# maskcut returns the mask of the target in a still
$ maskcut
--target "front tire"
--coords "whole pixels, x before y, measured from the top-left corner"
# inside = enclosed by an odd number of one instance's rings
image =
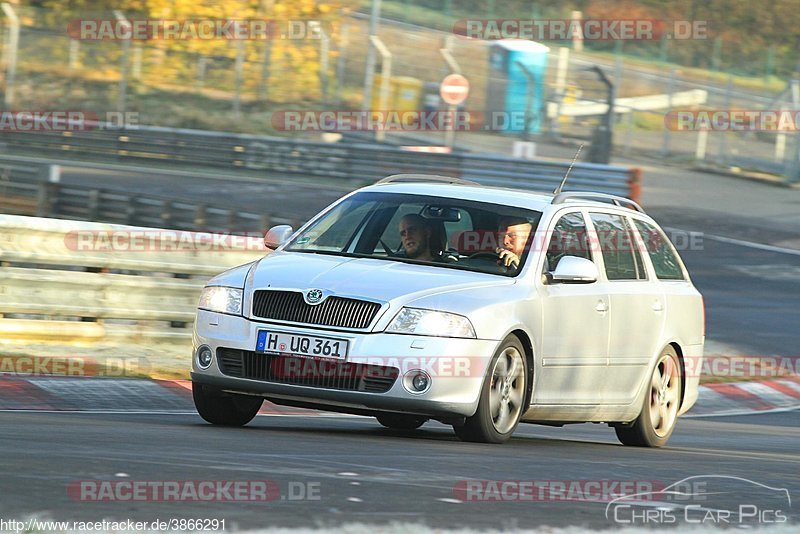
[[[518,425],[525,408],[524,404],[527,396],[527,384],[528,372],[524,349],[517,337],[512,335],[507,338],[493,356],[483,385],[477,410],[473,416],[467,418],[463,426],[454,426],[455,433],[462,441],[489,443],[503,443],[509,440]]]
[[[417,416],[401,414],[384,414],[376,416],[377,421],[384,427],[397,430],[414,430],[422,426],[427,420],[427,419]]]
[[[218,389],[193,382],[192,389],[194,404],[200,416],[206,421],[212,424],[226,426],[243,426],[250,422],[257,414],[263,402],[263,398],[222,392]]]
[[[646,447],[660,447],[665,445],[675,428],[679,408],[682,383],[681,367],[676,351],[672,346],[668,346],[662,352],[654,368],[643,404],[641,413],[631,426],[615,426],[616,435],[623,445]]]

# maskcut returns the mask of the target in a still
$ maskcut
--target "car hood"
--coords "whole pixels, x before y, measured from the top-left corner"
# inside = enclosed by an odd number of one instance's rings
[[[395,302],[401,305],[419,298],[447,292],[490,286],[513,285],[513,279],[487,274],[463,271],[442,267],[419,265],[395,261],[367,258],[351,258],[318,254],[277,252],[261,260],[249,273],[247,283],[248,291],[267,288],[297,290],[320,289],[329,294],[386,302]]]

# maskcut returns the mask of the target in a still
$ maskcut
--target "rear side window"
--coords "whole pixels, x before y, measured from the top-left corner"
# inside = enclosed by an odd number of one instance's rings
[[[646,222],[638,220],[633,220],[645,244],[646,249],[649,255],[658,279],[667,280],[684,280],[685,278],[677,255],[667,237],[661,230]]]
[[[609,281],[620,280],[643,280],[647,278],[643,260],[631,230],[622,216],[604,213],[591,213],[590,217],[597,233],[597,237],[604,261],[606,275]]]
[[[576,256],[591,260],[586,227],[582,212],[564,214],[555,225],[547,250],[545,267],[547,271],[553,272],[561,258],[565,256]]]

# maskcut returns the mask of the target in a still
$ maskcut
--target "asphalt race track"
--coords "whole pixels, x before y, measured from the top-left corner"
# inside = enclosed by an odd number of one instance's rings
[[[691,476],[710,475],[745,478],[772,488],[786,488],[792,496],[800,494],[800,456],[796,453],[800,432],[800,412],[680,421],[668,447],[657,451],[619,446],[611,429],[601,425],[580,425],[561,429],[523,425],[509,444],[497,446],[459,442],[450,428],[433,422],[412,433],[385,430],[369,417],[299,417],[261,416],[242,430],[208,426],[197,415],[113,415],[50,413],[1,413],[0,485],[2,518],[43,514],[58,521],[110,519],[148,521],[171,518],[226,519],[226,528],[251,528],[273,526],[334,526],[352,523],[420,523],[439,528],[530,528],[540,526],[584,526],[594,528],[623,526],[605,518],[607,498],[599,502],[515,500],[501,502],[486,486],[485,492],[457,493],[468,480],[507,481],[637,481],[666,486]],[[274,480],[283,498],[267,502],[84,502],[66,490],[82,480],[178,481],[223,480]],[[732,478],[706,479],[708,492],[725,492],[714,496],[713,509],[745,503],[766,511],[781,506],[788,519],[797,521],[797,511],[780,504],[776,491]],[[289,500],[290,485],[295,498],[308,489],[315,500]],[[633,520],[630,508],[617,519]],[[653,509],[644,504],[636,510]]]

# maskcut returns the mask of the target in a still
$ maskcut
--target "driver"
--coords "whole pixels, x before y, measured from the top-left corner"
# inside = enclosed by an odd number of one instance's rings
[[[420,215],[416,214],[407,214],[400,219],[399,224],[399,233],[403,247],[408,258],[423,261],[434,261],[435,258],[431,250],[431,242],[432,230],[427,220]]]
[[[523,218],[504,218],[499,221],[499,231],[498,242],[502,243],[502,247],[498,247],[495,252],[499,255],[498,264],[502,265],[510,269],[518,269],[520,265],[520,259],[523,253],[532,229],[532,224]]]

